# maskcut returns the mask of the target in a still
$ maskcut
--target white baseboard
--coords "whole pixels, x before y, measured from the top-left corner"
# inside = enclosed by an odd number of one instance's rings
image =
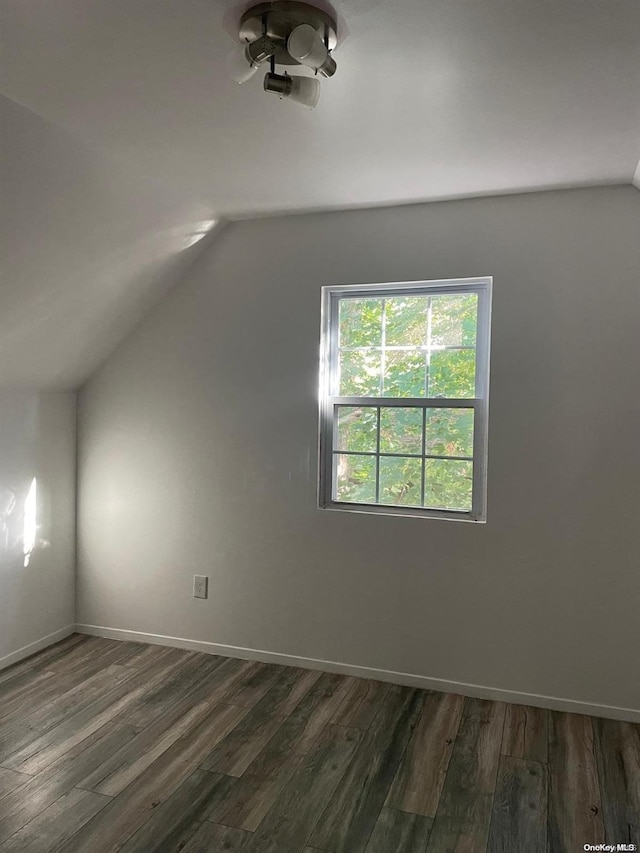
[[[51,634],[46,636],[0,658],[0,670],[4,669],[21,660],[69,636],[75,632],[75,625],[72,624]]]
[[[591,703],[445,680],[414,674],[384,670],[334,661],[330,661],[188,639],[94,625],[76,624],[75,629],[78,633],[129,641],[156,644],[229,657],[297,667],[359,677],[440,692],[453,693],[476,698],[526,705],[547,709],[640,723],[640,710]]]

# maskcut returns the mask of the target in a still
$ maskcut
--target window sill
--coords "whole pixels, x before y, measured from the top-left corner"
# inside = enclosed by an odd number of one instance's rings
[[[436,519],[440,520],[466,522],[486,524],[486,517],[476,516],[472,512],[425,509],[418,507],[397,507],[378,504],[356,504],[344,502],[331,502],[318,505],[318,509],[364,514]]]

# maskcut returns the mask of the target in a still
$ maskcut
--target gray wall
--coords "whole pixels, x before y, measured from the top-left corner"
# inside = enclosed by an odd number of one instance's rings
[[[10,663],[22,649],[26,655],[30,645],[59,631],[73,627],[75,601],[75,394],[0,390],[0,666]],[[26,567],[24,564],[23,543],[25,500],[34,476],[37,482],[36,546]]]
[[[630,187],[547,193],[363,211],[276,218],[236,223],[225,230],[189,277],[137,330],[80,393],[78,622],[266,650],[640,710],[640,683],[635,677],[640,641],[639,507],[640,503],[640,194]],[[316,508],[318,335],[321,284],[430,279],[494,275],[488,514],[487,525],[321,511]],[[210,574],[210,601],[191,599],[192,574]]]

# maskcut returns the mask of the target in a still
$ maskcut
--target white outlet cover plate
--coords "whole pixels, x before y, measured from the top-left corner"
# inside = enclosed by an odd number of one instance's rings
[[[206,599],[208,596],[208,576],[194,576],[193,589],[193,596],[196,598]]]

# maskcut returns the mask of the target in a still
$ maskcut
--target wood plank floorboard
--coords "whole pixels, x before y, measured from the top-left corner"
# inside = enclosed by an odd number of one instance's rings
[[[108,665],[128,657],[127,648],[130,644],[124,644],[125,650],[118,649],[117,641],[104,641],[107,645],[104,650],[98,645],[99,637],[85,637],[86,642],[73,644],[67,654],[72,663],[67,663],[64,650],[58,652],[53,659],[45,657],[44,651],[33,657],[38,660],[44,656],[44,669],[34,661],[27,670],[33,674],[33,682],[27,689],[11,699],[0,700],[0,720],[2,726],[14,717],[22,718],[25,714],[25,707],[31,714],[86,682],[89,677],[104,670]]]
[[[196,769],[178,788],[168,799],[161,809],[156,809],[151,817],[132,837],[121,849],[122,853],[146,853],[159,847],[167,853],[180,851],[198,830],[216,797],[222,795],[225,789],[223,776]]]
[[[9,793],[26,782],[30,777],[23,773],[6,768],[0,767],[0,800]]]
[[[429,817],[435,817],[461,719],[464,703],[463,697],[451,694],[427,693],[420,719],[405,752],[387,799],[387,805],[392,808]]]
[[[13,768],[29,774],[37,774],[45,769],[75,746],[118,716],[120,711],[137,697],[145,688],[129,679],[108,691],[77,713],[70,715],[56,726],[28,743],[17,752],[12,754],[5,762],[5,766]]]
[[[261,716],[248,715],[207,758],[201,765],[204,769],[233,776],[242,776],[248,767],[271,739],[286,719],[285,717]]]
[[[211,711],[225,694],[225,689],[231,689],[244,670],[244,662],[228,660],[216,668],[199,685],[177,702],[161,717],[150,726],[139,732],[136,739],[113,754],[80,783],[79,787],[114,796],[119,793],[139,776],[158,758],[182,736]]]
[[[103,762],[113,751],[118,749],[135,735],[135,731],[129,727],[105,726],[61,758],[42,773],[35,776],[26,776],[27,781],[0,800],[0,841],[4,841],[36,817],[42,811],[74,787],[97,765]]]
[[[109,721],[119,719],[119,715],[127,708],[142,698],[165,680],[179,663],[175,661],[168,665],[158,664],[150,664],[144,672],[138,672],[134,669],[123,667],[119,672],[129,673],[121,685],[116,684],[113,690],[108,690],[94,702],[78,713],[68,715],[57,725],[38,735],[36,729],[32,732],[33,736],[20,750],[5,761],[6,766],[12,766],[29,773],[37,773]]]
[[[357,679],[345,700],[333,716],[331,722],[345,726],[358,728],[365,731],[369,728],[378,711],[381,702],[383,702],[391,686],[390,684],[366,679]]]
[[[66,844],[65,853],[86,853],[92,851],[103,853],[115,853],[151,818],[156,808],[163,806],[182,783],[197,767],[198,763],[239,721],[246,712],[244,708],[228,705],[217,705],[206,718],[200,720],[189,732],[183,735],[129,786],[122,791],[91,821]]]
[[[79,634],[74,634],[0,671],[0,684],[12,679],[25,672],[35,672],[43,669],[47,670],[46,664],[65,656],[71,651],[74,646],[82,644],[86,641],[87,637]]]
[[[182,849],[182,853],[225,853],[238,853],[246,848],[246,843],[249,838],[249,833],[225,826],[204,822],[189,843]]]
[[[73,635],[0,672],[0,853],[217,853],[221,851],[248,853],[573,853],[587,843],[640,844],[640,727],[634,724],[406,688],[365,679],[221,657],[155,645]]]
[[[65,849],[67,839],[86,823],[107,804],[109,798],[97,794],[76,789],[71,789],[3,843],[0,847],[1,853],[47,853],[52,850]]]
[[[489,853],[511,853],[515,851],[527,851],[527,853],[547,853],[547,777],[545,765],[539,763],[502,755],[500,762],[492,816],[488,848]]]
[[[400,760],[417,722],[424,703],[424,691],[393,685],[386,695],[370,728],[365,734],[355,758],[344,776],[310,840],[311,845],[329,850],[333,853],[363,853],[398,768]]]
[[[116,796],[152,765],[156,760],[210,710],[208,703],[199,703],[192,705],[190,701],[185,700],[149,728],[136,734],[135,738],[110,755],[85,778],[79,783],[79,787],[112,796]]]
[[[30,714],[45,706],[50,702],[84,681],[82,674],[74,676],[61,676],[56,673],[50,672],[43,673],[34,670],[34,681],[32,685],[14,696],[0,702],[0,727],[14,719],[24,717],[26,708]]]
[[[85,644],[76,646],[68,656],[63,656],[48,666],[49,670],[62,675],[81,677],[85,679],[98,672],[102,671],[109,665],[119,663],[130,654],[130,644],[123,643],[124,648],[120,648],[120,644],[115,640],[108,640],[103,648],[99,643],[100,638],[90,637]]]
[[[548,762],[548,710],[520,705],[507,705],[501,753],[508,756],[544,763]]]
[[[236,828],[254,832],[268,813],[284,787],[303,760],[305,756],[293,754],[280,765],[277,776],[267,779],[258,778],[245,773],[241,778],[225,777],[234,782],[224,799],[215,805],[208,817],[211,821]]]
[[[39,737],[78,712],[89,706],[99,698],[110,692],[116,686],[132,678],[135,671],[116,665],[111,665],[105,669],[97,672],[88,679],[31,714],[26,707],[21,715],[14,718],[0,726],[0,764],[6,767],[10,757]]]
[[[382,809],[366,847],[365,853],[420,853],[425,853],[433,822],[432,818],[400,811],[386,807]]]
[[[6,681],[0,683],[0,703],[5,709],[10,700],[18,700],[27,693],[34,694],[42,687],[45,681],[56,678],[56,674],[49,671],[42,671],[34,672],[27,670]]]
[[[244,678],[237,686],[228,699],[231,704],[251,708],[261,700],[280,676],[282,667],[271,664],[266,664],[254,661],[250,666]]]
[[[315,679],[304,678],[302,670],[279,668],[275,679],[271,678],[268,682],[268,688],[239,725],[228,737],[224,739],[201,766],[205,769],[235,776],[242,776],[247,769],[317,680],[321,673],[314,673]],[[247,697],[246,686],[241,685],[239,689],[232,692],[229,697],[229,703],[238,704],[238,698]]]
[[[143,695],[136,702],[120,714],[119,721],[141,728],[149,726],[164,714],[171,707],[180,700],[221,664],[223,659],[213,656],[208,656],[204,659],[195,654],[192,658],[176,663],[165,679],[155,684],[154,688]]]
[[[629,844],[634,844],[640,850],[640,728],[630,723],[603,719],[594,719],[593,723],[598,771],[600,781],[605,837],[609,839],[620,839]]]
[[[244,848],[245,853],[299,853],[317,822],[324,806],[329,800],[355,753],[361,738],[359,730],[328,724],[316,744],[286,785],[270,810]]]
[[[474,853],[478,851],[485,851],[488,839],[505,713],[505,706],[501,703],[477,699],[467,698],[429,841],[428,853]]]
[[[549,853],[571,853],[582,848],[585,843],[596,845],[605,842],[601,795],[594,746],[592,718],[581,715],[550,711],[549,761],[548,843]]]
[[[339,675],[323,674],[304,697],[265,747],[247,769],[249,775],[263,779],[276,778],[283,763],[293,754],[306,755],[347,696],[352,686],[354,679]]]
[[[141,644],[133,644],[138,647],[128,658],[126,665],[140,670],[144,670],[151,665],[162,663],[167,666],[171,666],[189,659],[190,654],[187,650],[157,645]]]

